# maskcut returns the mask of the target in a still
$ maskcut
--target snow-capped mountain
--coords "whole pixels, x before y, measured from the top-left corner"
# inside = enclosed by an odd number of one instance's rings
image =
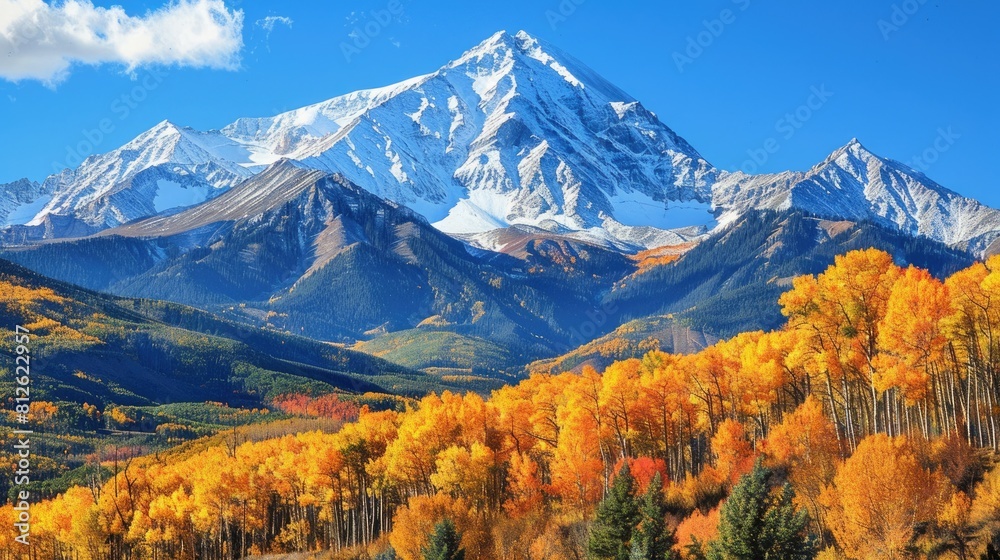
[[[513,35],[501,31],[436,72],[383,88],[356,92],[270,118],[240,119],[219,131],[199,132],[163,122],[116,151],[87,159],[79,168],[48,179],[45,183],[57,194],[30,223],[41,224],[49,215],[71,215],[98,229],[202,201],[282,158],[296,159],[309,167],[339,173],[377,195],[413,208],[446,233],[475,233],[519,223],[641,246],[682,240],[690,229],[675,235],[664,231],[675,227],[712,225],[709,190],[716,172],[693,148],[635,100],[575,60],[523,32]]]
[[[44,189],[54,195],[27,225],[41,225],[52,221],[53,216],[67,216],[96,231],[162,212],[199,203],[211,198],[252,175],[252,171],[234,161],[245,157],[246,148],[216,132],[204,133],[163,121],[120,148],[108,153],[88,157],[77,169],[50,176],[44,183]]]
[[[719,220],[724,224],[750,209],[800,209],[820,216],[851,220],[869,220],[897,229],[909,235],[926,237],[981,254],[1000,234],[1000,211],[955,193],[905,165],[873,154],[856,139],[852,139],[849,143],[806,172],[789,172],[753,176],[742,173],[722,173],[713,188],[713,205],[722,211]]]
[[[276,156],[292,157],[311,167],[337,172],[374,193],[417,210],[440,229],[450,233],[477,233],[513,224],[533,225],[625,240],[650,236],[646,229],[633,231],[632,226],[652,226],[658,230],[690,225],[690,204],[696,202],[699,225],[709,224],[708,192],[715,172],[698,153],[635,100],[567,55],[521,32],[513,36],[501,31],[434,73],[376,90],[362,91],[268,119],[241,119],[221,132],[262,152],[255,162]],[[665,242],[678,236],[664,235],[653,242]]]
[[[215,197],[283,159],[311,169],[336,173],[374,194],[416,211],[439,229],[482,248],[492,248],[491,231],[516,225],[626,250],[680,243],[730,223],[748,210],[798,208],[821,216],[854,220],[868,219],[982,254],[1000,234],[1000,212],[960,196],[902,164],[873,155],[854,140],[808,171],[753,176],[716,170],[695,149],[637,101],[570,56],[526,34],[500,32],[436,71],[382,88],[359,91],[268,118],[242,118],[219,130],[201,132],[164,121],[115,151],[87,158],[80,167],[50,177],[40,185],[11,187],[0,201],[0,216],[6,225],[29,224],[17,232],[27,238],[81,236],[153,215],[168,214]]]
[[[0,225],[21,224],[30,219],[50,200],[50,190],[41,184],[27,179],[23,179],[5,184],[0,184]]]

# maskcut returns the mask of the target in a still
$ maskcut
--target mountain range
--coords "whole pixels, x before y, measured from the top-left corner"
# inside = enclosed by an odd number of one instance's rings
[[[386,87],[355,92],[272,117],[241,118],[219,130],[199,131],[164,121],[120,148],[87,158],[79,167],[47,178],[40,184],[23,181],[3,189],[11,200],[0,201],[0,213],[7,225],[28,225],[21,238],[76,237],[209,200],[285,158],[309,168],[335,173],[376,195],[413,209],[440,230],[476,243],[480,234],[514,225],[533,227],[630,251],[690,240],[750,210],[792,208],[827,217],[869,220],[982,253],[1000,233],[1000,212],[954,193],[901,163],[875,156],[854,139],[809,171],[754,176],[717,169],[643,105],[569,55],[525,33],[499,32],[437,71]]]
[[[838,251],[874,244],[892,252],[901,263],[919,263],[943,274],[993,250],[1000,233],[1000,212],[954,192],[901,163],[875,155],[854,139],[808,171],[755,175],[717,169],[642,104],[569,55],[527,34],[500,32],[434,72],[382,88],[359,91],[268,118],[242,118],[218,130],[199,131],[164,121],[121,147],[38,182],[23,180],[0,187],[3,257],[53,278],[119,296],[162,299],[195,306],[234,320],[323,340],[346,343],[417,369],[490,376],[516,372],[531,361],[561,355],[636,320],[634,351],[657,333],[666,333],[679,350],[686,332],[701,342],[747,328],[769,328],[779,322],[773,296],[793,275],[821,271]]]

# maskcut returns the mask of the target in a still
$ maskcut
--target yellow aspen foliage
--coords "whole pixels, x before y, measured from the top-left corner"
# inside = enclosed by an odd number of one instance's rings
[[[405,506],[399,507],[393,519],[393,529],[389,537],[390,543],[401,560],[421,560],[423,556],[422,551],[426,547],[435,525],[446,518],[454,522],[459,532],[463,533],[463,544],[468,544],[467,539],[471,534],[470,529],[474,529],[469,505],[463,498],[456,499],[446,494],[440,493],[430,496],[417,496],[410,499]]]
[[[879,351],[879,327],[887,309],[892,289],[901,271],[893,262],[890,254],[874,249],[868,249],[837,256],[834,264],[816,278],[806,276],[795,279],[792,290],[782,295],[779,301],[784,314],[790,318],[789,326],[802,334],[812,338],[823,362],[824,370],[836,378],[851,372],[871,384],[875,358]]]
[[[827,510],[827,520],[829,527],[848,557],[858,560],[904,558],[920,525],[935,520],[950,496],[951,486],[940,474],[929,471],[922,465],[915,451],[905,436],[893,438],[880,434],[866,438],[851,457],[839,468],[833,486],[826,488],[821,499]]]
[[[978,548],[975,536],[977,527],[973,524],[971,515],[972,501],[966,493],[959,491],[954,493],[951,497],[942,507],[938,515],[937,522],[939,535],[934,544],[944,545],[956,552],[959,558],[966,558],[971,557],[974,549]]]
[[[674,550],[684,559],[694,558],[688,554],[688,547],[696,542],[703,545],[717,538],[719,533],[718,527],[720,519],[721,505],[704,514],[697,509],[689,516],[682,520],[675,532],[676,543]]]
[[[718,429],[711,441],[711,447],[716,460],[716,468],[721,478],[731,485],[735,485],[741,476],[747,473],[752,469],[755,458],[755,454],[746,438],[744,426],[740,423],[732,420],[727,420],[720,424]]]
[[[910,266],[893,287],[879,333],[879,343],[884,351],[880,356],[882,361],[876,366],[881,370],[876,381],[877,387],[883,391],[893,387],[899,388],[910,403],[922,401],[927,397],[929,376],[928,368],[943,357],[946,340],[942,328],[942,321],[950,312],[950,300],[946,286],[926,271]]]
[[[997,466],[987,473],[982,482],[976,487],[971,505],[970,518],[973,523],[980,528],[983,534],[989,536],[1000,534],[1000,466]]]
[[[823,558],[899,558],[918,552],[977,556],[1000,530],[1000,470],[991,471],[977,486],[986,456],[1000,447],[1000,396],[997,392],[1000,358],[1000,256],[975,264],[942,282],[921,269],[897,267],[889,254],[869,249],[843,255],[821,275],[797,278],[780,302],[788,323],[777,331],[743,333],[686,356],[654,352],[610,365],[602,373],[586,365],[580,373],[539,374],[485,396],[447,392],[415,401],[379,397],[384,404],[407,404],[405,412],[361,410],[334,433],[311,431],[258,440],[270,427],[220,434],[144,458],[115,447],[101,457],[106,477],[35,504],[37,540],[30,554],[52,559],[217,558],[325,549],[358,556],[390,541],[401,557],[416,560],[435,523],[446,516],[459,525],[469,560],[500,558],[579,558],[585,554],[588,528],[616,470],[628,462],[641,492],[655,472],[662,475],[680,545],[712,540],[718,528],[718,504],[760,453],[786,478],[814,522],[813,532],[836,538],[824,544]],[[105,415],[86,403],[81,412],[89,425],[102,418],[115,428],[130,428],[132,409],[108,403]],[[33,416],[82,417],[80,409],[36,401]],[[297,396],[286,400],[291,405],[337,404],[339,399]],[[2,298],[47,298],[43,293],[12,290]],[[56,464],[40,455],[32,466],[49,473]],[[0,532],[0,551],[11,550],[10,532]],[[180,426],[162,425],[163,436],[182,435]],[[252,411],[229,408],[232,418],[248,418]],[[0,509],[0,519],[12,517],[10,506]],[[315,427],[299,418],[296,429]]]
[[[557,445],[553,451],[550,464],[551,478],[550,490],[572,509],[581,512],[585,511],[599,500],[603,492],[608,471],[613,464],[609,456],[611,452],[607,444],[611,437],[599,401],[601,378],[591,370],[573,378],[559,377],[560,381],[565,381],[566,403],[557,409],[557,422],[560,427]]]
[[[436,489],[456,497],[463,497],[471,503],[481,506],[486,505],[491,482],[490,474],[495,464],[494,453],[481,443],[475,441],[469,449],[463,446],[451,446],[437,455],[435,472],[431,476],[431,482]]]
[[[625,455],[632,455],[632,443],[637,435],[641,386],[639,381],[642,364],[640,360],[631,359],[614,363],[605,370],[602,377],[598,403],[599,408],[603,411],[618,446]]]

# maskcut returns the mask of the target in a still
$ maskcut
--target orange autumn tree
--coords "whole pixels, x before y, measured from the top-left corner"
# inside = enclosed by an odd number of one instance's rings
[[[741,477],[752,469],[755,455],[753,448],[747,439],[744,426],[733,420],[725,420],[719,426],[717,431],[711,440],[711,448],[714,458],[714,467],[709,467],[702,473],[705,478],[722,483],[730,487],[735,485]]]
[[[973,526],[978,529],[983,540],[992,540],[995,544],[1000,534],[1000,466],[997,466],[987,473],[980,485],[976,488],[968,514]],[[985,548],[985,544],[980,547]]]
[[[1000,449],[1000,441],[997,415],[991,413],[999,403],[996,391],[1000,369],[1000,257],[994,255],[984,263],[977,263],[952,275],[945,281],[951,300],[951,314],[946,318],[944,326],[953,354],[953,366],[942,372],[939,389],[939,421],[949,430],[964,432],[965,437],[980,446],[988,446],[996,450]],[[973,408],[961,399],[961,394],[975,394],[975,401],[980,405]],[[991,386],[995,390],[984,390]]]
[[[689,398],[688,389],[690,370],[681,357],[659,352],[652,352],[643,357],[643,372],[639,377],[638,429],[642,431],[643,449],[649,456],[661,458],[667,465],[667,478],[682,479],[696,470],[695,462],[698,458],[686,441],[690,442],[696,430],[696,409]]]
[[[607,486],[613,461],[618,458],[608,446],[609,436],[599,399],[600,378],[595,372],[586,372],[575,379],[558,378],[567,382],[565,404],[558,409],[556,418],[560,426],[559,435],[550,463],[551,479],[551,490],[563,504],[576,511],[582,512],[599,500]]]
[[[359,407],[352,402],[343,400],[335,393],[313,397],[302,394],[285,394],[274,399],[272,403],[277,409],[288,414],[323,417],[337,420],[352,421],[357,419],[359,414]]]
[[[343,554],[375,554],[391,540],[415,558],[433,520],[449,516],[463,529],[469,558],[512,558],[526,550],[545,558],[580,558],[593,515],[619,465],[628,462],[634,473],[661,473],[671,510],[668,526],[709,538],[717,521],[710,517],[758,453],[790,482],[828,548],[856,558],[901,554],[918,545],[932,550],[982,550],[1000,523],[991,508],[999,495],[995,474],[977,485],[985,457],[997,448],[1000,348],[1000,258],[971,266],[941,282],[922,270],[897,266],[889,255],[871,250],[846,254],[820,275],[799,278],[780,300],[789,322],[777,331],[744,333],[688,356],[654,352],[598,370],[536,375],[490,395],[445,393],[427,396],[403,412],[363,410],[335,433],[308,432],[243,443],[218,436],[155,456],[104,461],[112,476],[37,505],[51,521],[41,522],[35,557],[59,560],[92,557],[120,560],[143,557],[216,559],[323,549]]]
[[[640,393],[641,389],[640,382],[642,363],[637,358],[613,363],[603,372],[599,396],[598,405],[604,413],[609,429],[622,456],[627,457],[634,456],[634,444],[638,436]]]
[[[398,556],[403,560],[422,560],[423,552],[429,541],[429,537],[437,523],[445,519],[450,519],[463,536],[463,544],[467,550],[472,549],[474,553],[479,547],[470,547],[477,531],[477,523],[468,503],[461,498],[455,499],[445,494],[436,494],[432,496],[420,496],[410,499],[406,505],[398,509],[393,520],[394,527],[389,537],[389,541]],[[476,556],[468,556],[472,560]]]
[[[863,440],[856,451],[838,470],[833,487],[828,487],[821,499],[828,512],[827,517],[828,524],[838,543],[849,557],[857,560],[906,558],[919,526],[935,520],[944,504],[950,499],[952,488],[942,476],[925,468],[913,447],[904,435],[894,438],[878,433]]]
[[[675,551],[683,560],[694,560],[705,557],[690,554],[689,550],[692,546],[698,550],[703,550],[705,545],[718,537],[721,508],[721,505],[704,514],[700,511],[696,510],[678,525],[675,535],[676,540]]]
[[[879,345],[883,349],[876,362],[877,371],[875,383],[878,389],[887,395],[886,407],[897,407],[897,414],[887,414],[892,432],[896,434],[913,431],[913,425],[918,426],[921,434],[926,437],[930,434],[931,410],[930,379],[936,366],[943,359],[947,341],[943,333],[942,322],[950,312],[950,299],[944,283],[931,276],[929,272],[910,266],[893,287],[879,334]]]
[[[877,384],[877,365],[882,348],[879,343],[879,334],[893,288],[901,273],[889,254],[875,249],[861,250],[836,257],[835,264],[817,277],[804,276],[795,279],[793,289],[780,297],[783,313],[789,317],[789,327],[812,342],[814,357],[820,364],[829,400],[837,404],[847,429],[847,437],[853,445],[865,434],[885,431],[888,423]]]
[[[765,446],[765,453],[774,464],[788,468],[789,479],[796,491],[796,502],[808,512],[818,535],[825,532],[824,513],[820,500],[824,488],[833,483],[842,452],[834,427],[824,412],[820,401],[810,395],[803,404],[772,429]]]

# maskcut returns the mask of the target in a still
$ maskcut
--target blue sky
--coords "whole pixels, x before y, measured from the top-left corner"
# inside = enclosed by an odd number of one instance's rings
[[[567,51],[633,95],[720,168],[768,171],[808,168],[854,136],[877,154],[910,163],[946,186],[1000,208],[1000,192],[993,171],[1000,118],[997,103],[1000,4],[983,0],[958,3],[912,0],[849,0],[825,2],[742,0],[609,2],[605,0],[517,0],[500,3],[396,0],[275,2],[214,0],[242,13],[242,47],[232,58],[211,49],[189,53],[95,54],[91,60],[113,60],[103,64],[75,64],[48,85],[38,79],[0,80],[0,182],[26,177],[42,180],[59,163],[115,148],[163,119],[201,129],[219,128],[241,116],[265,116],[363,88],[385,85],[438,68],[498,30],[524,30]],[[162,7],[165,1],[118,2],[127,14],[139,16]],[[772,138],[779,148],[763,157],[761,149]],[[94,0],[96,7],[109,7],[114,3]],[[345,56],[345,43],[358,49]],[[362,29],[361,39],[350,36],[355,29]]]

